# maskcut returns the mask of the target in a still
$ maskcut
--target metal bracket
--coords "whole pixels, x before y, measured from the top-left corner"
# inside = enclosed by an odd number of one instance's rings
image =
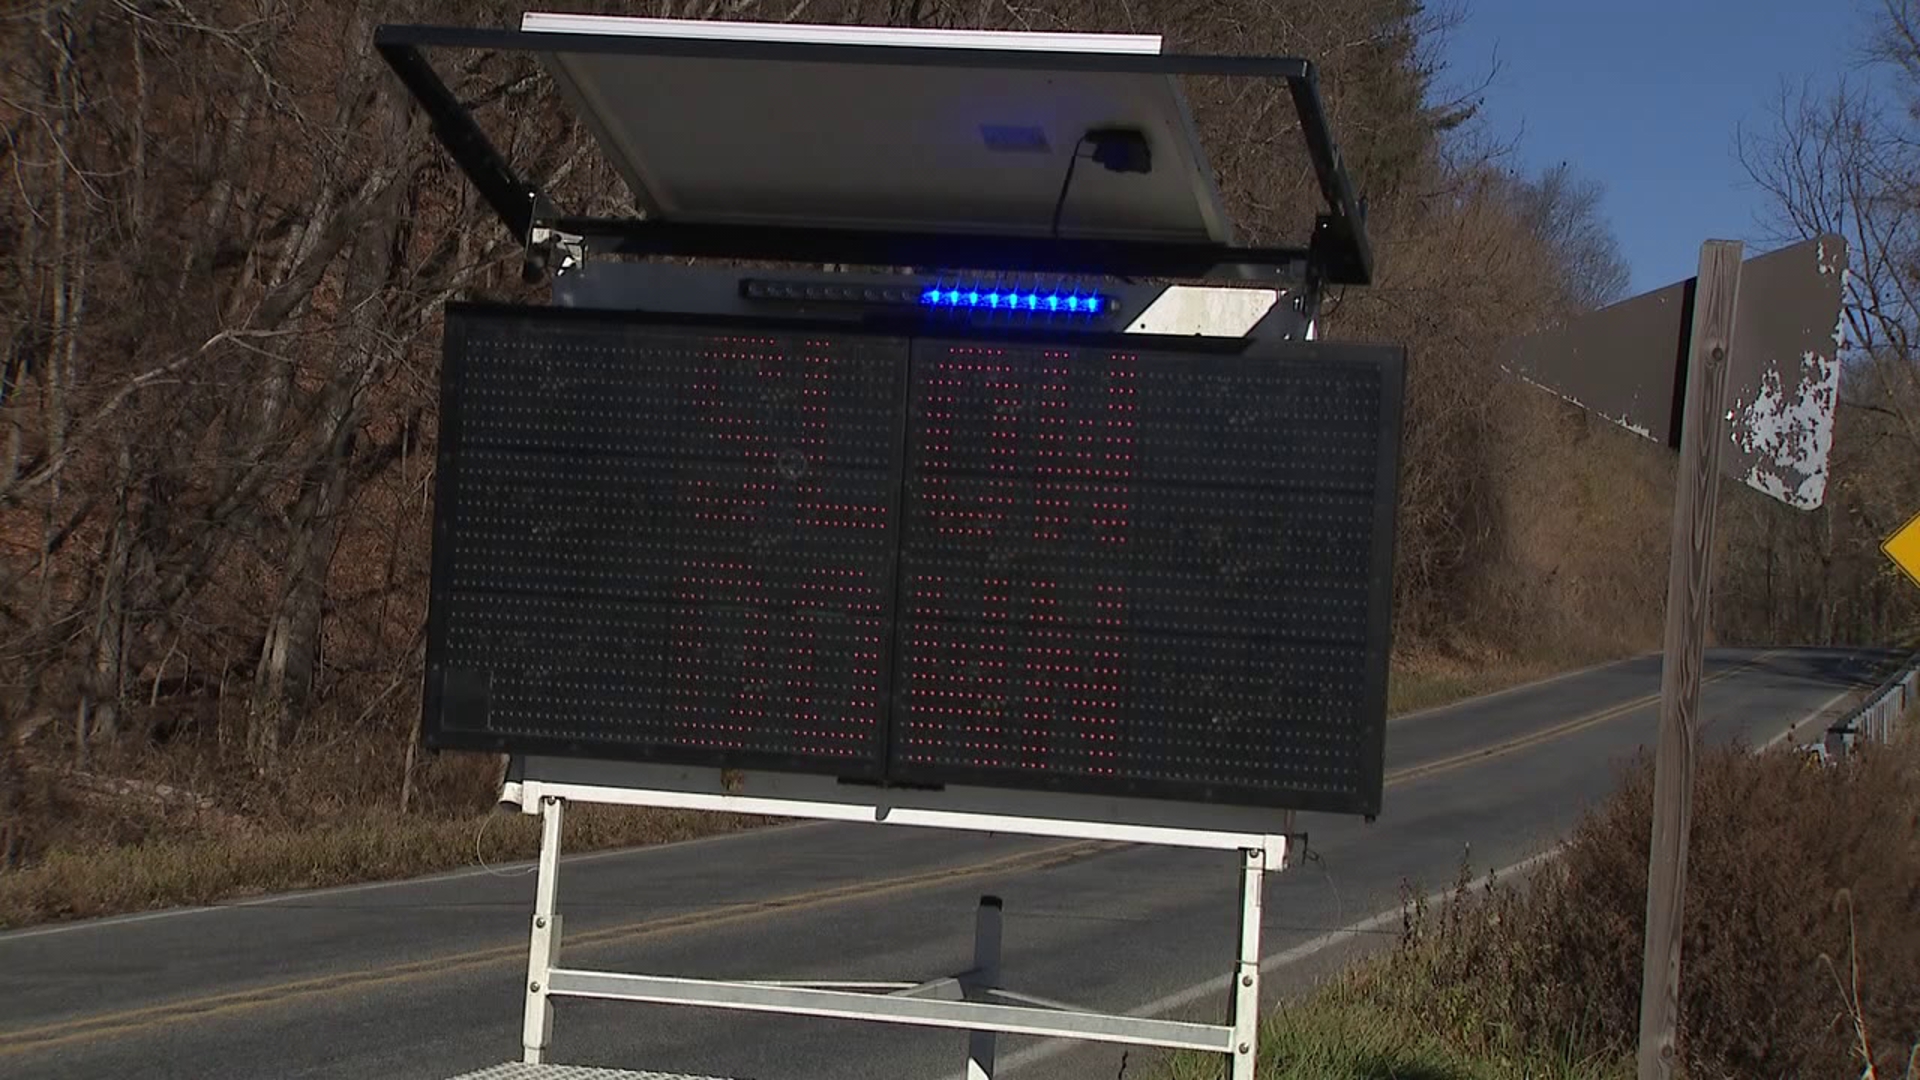
[[[558,215],[544,196],[536,193],[531,196],[532,204],[527,233],[523,239],[524,251],[521,277],[529,284],[538,284],[544,281],[549,273],[563,274],[585,263],[586,238],[583,234],[556,227],[554,223]]]
[[[1356,192],[1334,143],[1313,64],[1294,58],[1176,55],[1035,54],[1024,50],[918,49],[920,62],[962,62],[1007,68],[1061,65],[1083,70],[1282,80],[1291,94],[1327,212],[1307,248],[940,234],[904,234],[818,227],[768,227],[630,218],[571,218],[534,214],[593,241],[600,254],[653,255],[891,266],[1018,267],[1036,271],[1179,277],[1293,274],[1310,267],[1324,282],[1365,285],[1371,281],[1374,262]],[[695,58],[741,54],[743,46],[733,42],[384,24],[375,30],[374,45],[431,120],[435,135],[516,237],[531,242],[526,197],[540,194],[518,174],[423,55],[427,48],[491,49],[509,53],[540,53],[561,49],[607,55],[671,55]],[[892,62],[895,58],[848,46],[755,46],[761,54],[783,58],[801,55],[850,63]],[[530,254],[526,273],[545,274],[550,253]]]
[[[565,806],[564,800],[549,797],[542,801],[542,843],[539,857],[535,909],[532,921],[523,1023],[523,1063],[542,1064],[551,1040],[553,1019],[551,975],[558,958],[561,941],[560,916],[558,909],[558,865]]]
[[[1229,1056],[1231,1080],[1252,1080],[1257,1053],[1262,898],[1265,874],[1285,865],[1287,837],[1269,836],[1259,846],[1242,849],[1239,942],[1230,976],[1230,1022],[1223,1025],[1103,1013],[1005,989],[999,985],[1002,904],[998,897],[982,897],[977,910],[972,968],[958,974],[919,982],[714,980],[570,969],[559,964],[558,868],[565,798],[539,793],[536,806],[525,808],[542,818],[542,837],[524,1002],[523,1037],[524,1062],[542,1065],[551,1039],[555,998],[580,998],[699,1006],[735,1010],[889,1022],[969,1031],[967,1078],[992,1080],[997,1033],[1069,1038],[1220,1053]]]

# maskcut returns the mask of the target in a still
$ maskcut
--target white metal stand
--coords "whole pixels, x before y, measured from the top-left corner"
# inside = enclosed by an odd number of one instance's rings
[[[999,987],[1003,903],[998,896],[982,896],[976,915],[975,942],[971,978],[962,978],[962,988],[969,1000],[989,1000],[991,993]],[[974,1030],[969,1037],[967,1080],[991,1080],[994,1070],[996,1035],[993,1031]]]
[[[565,802],[558,798],[547,798],[541,804],[542,840],[538,863],[535,908],[532,925],[523,1030],[523,1062],[540,1065],[550,1044],[553,1019],[551,973],[559,953],[561,934],[558,907],[558,868],[564,818]]]
[[[981,812],[972,808],[967,791],[908,795],[909,808],[894,806],[892,794],[854,787],[812,788],[809,799],[741,793],[734,781],[713,792],[702,790],[710,781],[694,771],[632,765],[629,780],[645,777],[664,786],[646,789],[607,782],[607,775],[576,775],[606,765],[545,760],[526,765],[508,784],[502,799],[542,818],[542,839],[530,944],[523,1031],[524,1063],[512,1076],[543,1076],[552,1036],[554,998],[591,998],[890,1022],[969,1031],[967,1080],[992,1080],[998,1033],[1060,1037],[1228,1054],[1231,1080],[1253,1080],[1259,1011],[1260,924],[1264,874],[1285,866],[1288,836],[1283,832],[1255,833],[1157,824],[1140,816],[1183,812],[1127,800],[1061,800],[1080,816],[1069,818]],[[1002,906],[999,897],[983,897],[977,910],[972,968],[958,974],[917,982],[727,981],[571,969],[560,965],[559,859],[566,802],[573,799],[630,805],[687,806],[731,812],[834,819],[857,817],[895,823],[1239,850],[1241,862],[1241,904],[1238,951],[1231,977],[1229,1023],[1221,1025],[1102,1013],[1011,991],[1000,985]],[[1257,813],[1261,823],[1291,828],[1292,815],[1213,807],[1224,825]]]

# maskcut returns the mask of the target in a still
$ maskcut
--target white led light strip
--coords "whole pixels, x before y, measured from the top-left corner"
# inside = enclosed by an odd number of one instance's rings
[[[988,31],[667,19],[527,12],[522,19],[522,31],[660,37],[772,43],[1015,50],[1143,55],[1157,55],[1163,51],[1161,35]]]

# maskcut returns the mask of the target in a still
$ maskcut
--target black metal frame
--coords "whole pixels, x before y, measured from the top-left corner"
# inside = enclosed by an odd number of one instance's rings
[[[1382,374],[1381,445],[1375,480],[1377,496],[1370,549],[1366,656],[1359,708],[1362,716],[1376,718],[1365,729],[1359,794],[1352,796],[1294,789],[1283,792],[1258,791],[1219,782],[1104,778],[1051,774],[1011,774],[1005,770],[944,766],[933,769],[899,769],[890,754],[897,698],[889,697],[887,782],[940,786],[955,785],[1057,793],[1157,799],[1361,816],[1371,823],[1382,809],[1385,775],[1385,740],[1393,630],[1392,605],[1399,480],[1403,448],[1406,354],[1401,347],[1373,344],[1224,339],[1209,341],[1192,337],[1116,333],[1071,335],[1075,347],[1089,344],[1160,353],[1163,361],[1174,354],[1233,355],[1279,359],[1310,357],[1319,364],[1376,366]],[[981,340],[1004,343],[1010,336],[982,328],[965,328],[957,331],[931,330],[914,333],[914,343]],[[905,619],[896,618],[892,652],[896,665],[904,648]],[[1048,344],[1045,333],[1034,333],[1025,340]],[[901,491],[909,486],[903,461]]]
[[[1104,333],[1128,347],[1137,345],[1142,335],[1123,332],[1165,295],[1166,285],[1102,280],[1096,290],[1107,298],[1108,308],[1097,316],[990,309],[949,308],[788,298],[757,298],[747,294],[744,282],[755,279],[839,287],[903,287],[915,293],[928,286],[1031,287],[1037,290],[1071,289],[1083,283],[1071,275],[953,275],[869,274],[789,268],[776,271],[750,271],[718,266],[693,266],[635,261],[591,260],[554,276],[551,303],[561,308],[669,312],[693,316],[734,315],[769,318],[817,320],[821,326],[903,326],[914,332],[942,332],[968,327],[1013,339],[1028,333],[1087,335]],[[1300,312],[1289,292],[1242,336],[1210,335],[1184,342],[1227,342],[1235,350],[1255,341],[1306,341],[1310,314]]]
[[[1382,806],[1394,556],[1405,393],[1405,351],[1396,346],[1120,333],[1112,331],[1063,332],[1042,327],[1021,330],[943,323],[917,312],[855,324],[802,317],[525,306],[498,302],[450,302],[441,376],[441,435],[433,507],[434,527],[422,726],[423,743],[430,749],[605,759],[832,776],[846,783],[938,787],[951,785],[1240,805],[1375,817]],[[712,750],[642,744],[588,746],[567,737],[506,735],[443,727],[443,711],[452,693],[443,659],[448,628],[446,607],[453,574],[450,526],[459,518],[456,500],[465,332],[471,321],[500,317],[566,324],[815,332],[916,341],[970,341],[1043,345],[1068,340],[1076,347],[1104,347],[1193,356],[1310,357],[1323,364],[1376,365],[1382,373],[1382,422],[1370,564],[1369,612],[1360,714],[1374,719],[1364,733],[1362,791],[1352,796],[1300,790],[1256,791],[1227,784],[1033,774],[1013,778],[1003,771],[942,766],[937,777],[899,775],[891,762],[897,676],[903,626],[897,619],[901,566],[896,560],[882,598],[883,609],[896,618],[883,645],[881,727],[877,756],[864,764],[848,761],[824,769],[818,759],[771,752]],[[889,514],[889,530],[904,530],[911,360],[900,377],[894,471],[899,482]],[[889,544],[898,561],[902,547],[892,532]]]
[[[592,252],[639,256],[671,256],[1195,278],[1236,276],[1249,268],[1299,278],[1312,296],[1324,285],[1368,285],[1374,263],[1359,199],[1332,138],[1313,64],[1303,59],[1179,54],[1130,55],[960,48],[914,48],[913,65],[1286,79],[1327,211],[1319,216],[1307,247],[1248,247],[1212,243],[1129,241],[895,232],[857,229],[700,224],[657,219],[576,217],[556,212],[540,189],[521,176],[495,147],[424,55],[423,49],[442,48],[890,65],[902,63],[900,50],[882,46],[780,43],[620,36],[385,24],[375,31],[374,45],[421,106],[437,137],[519,243],[529,244],[536,226],[583,238]]]

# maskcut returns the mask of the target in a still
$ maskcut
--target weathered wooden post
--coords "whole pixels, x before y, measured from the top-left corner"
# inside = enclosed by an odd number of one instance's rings
[[[1671,1075],[1676,1052],[1684,896],[1703,665],[1709,613],[1711,566],[1721,450],[1725,441],[1727,389],[1739,284],[1742,244],[1730,241],[1709,241],[1702,246],[1689,345],[1671,548],[1653,811],[1637,1069],[1639,1080],[1664,1080]]]

